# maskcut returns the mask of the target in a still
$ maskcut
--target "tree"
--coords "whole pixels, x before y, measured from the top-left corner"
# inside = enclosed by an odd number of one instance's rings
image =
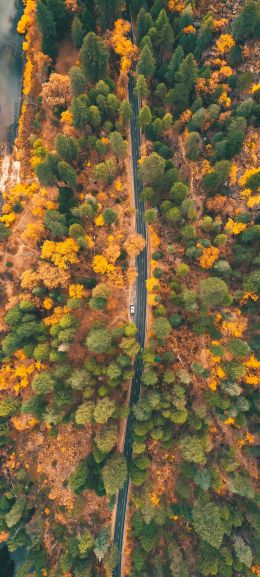
[[[148,88],[146,79],[144,75],[143,74],[139,74],[137,77],[136,83],[136,87],[135,89],[138,96],[141,100],[144,98],[148,98],[150,92]]]
[[[53,391],[54,389],[55,381],[51,373],[47,371],[43,371],[43,372],[35,376],[34,377],[32,383],[32,388],[36,393],[41,394],[47,394]]]
[[[37,23],[42,34],[42,51],[52,58],[56,55],[56,48],[55,41],[57,37],[57,32],[56,25],[54,17],[52,13],[44,3],[42,0],[38,0],[37,5]]]
[[[122,122],[123,126],[126,126],[129,122],[131,118],[132,114],[132,108],[130,102],[126,99],[121,102],[120,107],[119,113],[120,117],[120,121]]]
[[[84,93],[86,85],[86,80],[84,74],[82,70],[79,66],[73,66],[70,70],[69,75],[71,87],[71,90],[74,96],[78,96],[83,93]]]
[[[77,175],[75,170],[66,162],[62,161],[58,163],[58,171],[60,179],[61,180],[67,184],[72,187],[75,187],[77,179]]]
[[[142,39],[147,33],[150,27],[153,25],[153,21],[151,16],[149,12],[144,9],[146,8],[142,7],[141,8],[138,13],[137,20],[137,44],[139,44]]]
[[[111,28],[114,23],[121,15],[122,11],[123,1],[121,0],[110,0],[109,3],[105,0],[95,0],[95,4],[98,15],[98,21],[103,31],[104,31],[108,28]]]
[[[9,398],[10,399],[5,399],[1,401],[0,402],[0,417],[3,418],[10,417],[16,413],[19,407],[19,401]]]
[[[25,510],[26,503],[25,498],[21,497],[18,497],[10,510],[5,517],[6,524],[8,528],[11,528],[15,526],[20,521]]]
[[[180,206],[185,198],[186,198],[189,192],[189,188],[184,183],[180,182],[176,182],[172,187],[170,191],[170,197],[174,203],[175,205]]]
[[[201,281],[199,287],[199,296],[203,306],[206,308],[212,308],[221,305],[230,303],[230,296],[228,288],[225,282],[217,277],[209,277],[206,279]]]
[[[79,17],[77,15],[73,18],[71,30],[71,35],[73,43],[76,49],[80,49],[82,45],[85,33],[83,25]]]
[[[153,224],[156,220],[158,213],[158,212],[156,209],[152,208],[146,210],[144,215],[145,221],[149,224]]]
[[[248,544],[247,544],[241,536],[237,535],[234,538],[234,549],[238,560],[249,568],[251,567],[253,558],[252,551]]]
[[[143,129],[151,123],[152,119],[152,114],[149,106],[148,105],[144,105],[139,111],[138,117],[138,121],[141,128]]]
[[[117,222],[117,212],[110,208],[106,208],[103,214],[103,215],[105,223],[110,226],[115,223]]]
[[[110,134],[110,144],[113,152],[118,160],[121,159],[125,158],[125,157],[127,153],[127,143],[123,138],[121,134],[121,133],[115,131]]]
[[[198,76],[198,70],[196,62],[194,58],[193,54],[189,53],[186,57],[181,63],[178,71],[176,75],[176,80],[184,89],[186,91],[190,92],[193,88],[195,84],[196,80]]]
[[[170,569],[172,577],[189,577],[189,574],[187,565],[184,559],[184,557],[181,548],[174,542],[170,542],[168,548],[168,552],[170,560]]]
[[[85,75],[87,79],[90,83],[96,83],[101,79],[105,77],[109,55],[106,47],[102,40],[93,32],[89,32],[85,37],[83,43],[80,53],[81,62]]]
[[[95,438],[95,443],[100,451],[104,453],[110,453],[116,444],[117,436],[117,430],[115,426],[111,426],[102,429],[97,432]]]
[[[254,0],[248,0],[242,8],[238,18],[235,19],[232,26],[233,35],[235,39],[239,42],[243,42],[248,38],[259,38],[260,20],[260,10],[259,3]]]
[[[78,543],[78,548],[80,553],[82,557],[85,557],[88,553],[93,547],[94,543],[94,539],[91,534],[89,530],[85,530],[83,534],[81,536]]]
[[[85,425],[89,423],[93,422],[94,403],[92,402],[86,402],[79,406],[76,412],[75,416],[75,420],[78,425]]]
[[[203,541],[205,541],[210,544],[214,548],[219,549],[222,542],[225,530],[223,524],[221,517],[221,511],[219,507],[214,503],[206,503],[198,501],[195,505],[192,511],[192,517],[195,531]]]
[[[48,186],[52,186],[56,184],[58,177],[58,164],[59,160],[57,155],[52,153],[48,153],[44,161],[36,166],[35,171],[41,185]]]
[[[174,82],[175,75],[179,68],[181,63],[184,58],[184,52],[182,46],[178,45],[178,46],[174,52],[172,57],[169,63],[167,71],[167,77],[168,83],[172,86]]]
[[[147,79],[152,78],[150,77],[154,75],[155,67],[156,63],[153,55],[151,50],[148,45],[145,45],[140,54],[138,63],[137,68],[138,75],[142,75]]]
[[[139,170],[140,176],[144,183],[145,184],[151,184],[157,179],[163,176],[165,168],[165,163],[166,163],[165,159],[161,157],[158,153],[153,152],[148,156],[142,157],[139,162]]]
[[[49,229],[55,238],[59,238],[59,239],[66,235],[68,233],[68,229],[66,225],[66,220],[65,215],[56,210],[46,210],[44,217],[44,222],[45,226]]]
[[[116,408],[115,401],[106,397],[104,399],[98,400],[96,406],[94,410],[94,418],[96,422],[100,424],[104,424],[114,415]]]
[[[83,461],[80,461],[76,468],[74,472],[70,475],[68,483],[70,488],[72,489],[75,494],[79,494],[86,488],[87,482],[87,478],[89,474],[89,468],[86,461],[82,460]]]
[[[75,127],[76,128],[81,130],[85,128],[89,121],[89,101],[88,97],[84,94],[80,94],[80,95],[74,98],[72,102],[71,110],[73,114],[73,123]]]
[[[58,153],[66,162],[71,163],[77,159],[79,148],[77,140],[74,137],[66,136],[60,133],[58,133],[55,139],[55,146]]]
[[[201,140],[200,136],[198,132],[190,132],[187,137],[185,144],[185,149],[187,157],[190,160],[196,161],[198,159],[200,152],[201,144]]]
[[[101,561],[104,557],[108,550],[110,543],[110,533],[109,528],[104,528],[99,532],[96,538],[95,543],[94,552],[100,564]]]
[[[159,341],[163,341],[164,342],[169,335],[171,331],[171,326],[169,322],[166,318],[162,317],[155,319],[152,324],[152,331],[153,333]]]
[[[86,339],[86,344],[91,353],[98,354],[108,352],[112,345],[112,338],[110,334],[106,329],[102,328],[93,328],[89,333]]]
[[[102,476],[105,488],[106,494],[109,496],[116,495],[118,491],[122,488],[126,480],[127,476],[127,465],[125,457],[118,455],[114,455],[108,459],[102,471]]]
[[[194,435],[191,436],[187,435],[182,438],[180,442],[180,448],[184,459],[190,462],[202,464],[206,464],[205,449],[205,443],[203,439]]]
[[[68,76],[62,75],[54,72],[50,76],[48,82],[43,84],[41,96],[42,96],[42,101],[43,107],[47,115],[48,113],[54,111],[58,108],[66,108],[69,104],[71,96],[70,85],[70,81]]]

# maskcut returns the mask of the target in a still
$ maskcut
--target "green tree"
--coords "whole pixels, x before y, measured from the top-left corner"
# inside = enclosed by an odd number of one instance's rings
[[[94,418],[96,422],[100,424],[104,424],[114,415],[116,408],[115,401],[106,397],[104,399],[98,400],[96,406],[94,410]]]
[[[186,198],[189,192],[189,188],[184,183],[180,182],[176,182],[172,187],[169,195],[170,197],[173,201],[175,205],[180,206],[185,198]]]
[[[104,31],[108,28],[112,28],[116,19],[120,18],[122,12],[123,0],[109,0],[109,2],[106,0],[95,0],[95,4],[98,15],[98,21],[103,31]]]
[[[73,19],[71,29],[71,35],[73,43],[76,49],[80,49],[82,45],[85,34],[84,27],[79,17],[76,15]]]
[[[214,548],[219,549],[222,542],[225,530],[223,524],[221,517],[221,511],[219,507],[213,503],[205,503],[198,501],[195,505],[192,511],[192,517],[195,531],[203,541],[205,541]]]
[[[184,89],[186,91],[190,92],[193,88],[195,84],[196,80],[198,76],[198,68],[194,56],[190,52],[184,59],[181,63],[178,71],[176,75],[176,80]]]
[[[89,333],[86,339],[86,344],[91,353],[99,354],[107,352],[111,349],[112,345],[112,338],[110,334],[106,329],[102,328],[93,328]]]
[[[75,420],[78,425],[85,425],[89,423],[93,422],[94,403],[90,401],[86,402],[79,406],[76,412],[75,416]]]
[[[235,19],[232,26],[232,29],[234,37],[238,42],[242,42],[249,38],[259,38],[260,22],[260,7],[258,2],[254,0],[248,0],[242,8],[238,18]]]
[[[144,9],[146,8],[142,7],[141,8],[138,13],[137,20],[137,44],[139,44],[142,39],[147,33],[149,30],[149,28],[153,25],[153,21],[149,12]]]
[[[87,79],[90,83],[97,83],[100,79],[105,78],[109,54],[106,47],[102,40],[93,32],[89,32],[85,37],[83,43],[80,53],[81,62],[85,75]]]
[[[16,413],[19,407],[19,401],[9,398],[10,399],[5,399],[1,401],[0,402],[0,417],[4,418],[9,417],[10,417]]]
[[[131,118],[132,114],[132,108],[130,102],[126,99],[125,99],[121,102],[119,111],[120,119],[121,123],[122,121],[123,126],[126,126],[129,122]]]
[[[127,143],[119,132],[115,131],[110,134],[110,144],[113,152],[118,160],[121,160],[126,157],[127,151]]]
[[[250,568],[252,564],[253,557],[251,548],[249,546],[244,540],[241,536],[237,535],[234,538],[234,548],[237,559],[247,567]]]
[[[48,153],[44,161],[37,165],[35,171],[41,185],[48,186],[54,186],[57,182],[59,174],[58,173],[58,165],[59,159],[57,154],[52,153]]]
[[[33,377],[32,383],[32,388],[36,393],[41,394],[47,394],[53,391],[54,390],[55,382],[53,375],[48,371],[44,371]]]
[[[77,176],[76,172],[68,163],[64,161],[60,161],[58,165],[58,169],[60,180],[72,187],[75,187],[76,185]]]
[[[139,74],[137,77],[136,83],[136,87],[135,89],[137,94],[141,100],[144,98],[148,98],[150,92],[148,88],[146,79],[144,75],[143,74]]]
[[[201,140],[200,136],[198,132],[190,132],[187,137],[185,144],[185,149],[187,157],[190,160],[196,161],[198,158],[200,153],[201,145]]]
[[[94,128],[98,128],[96,127],[100,126],[102,120],[100,112],[98,107],[94,105],[93,105],[89,107],[89,122],[93,127]]]
[[[55,139],[55,147],[58,153],[66,162],[71,163],[77,159],[79,148],[77,140],[74,137],[66,136],[60,133],[58,133]]]
[[[99,430],[96,434],[95,438],[95,442],[99,450],[104,453],[109,453],[115,447],[117,438],[117,430],[115,426],[110,426]]]
[[[138,75],[142,75],[147,79],[151,78],[153,76],[155,69],[155,60],[151,50],[148,45],[145,45],[140,54],[138,63],[137,68]]]
[[[78,547],[81,557],[85,557],[93,547],[94,545],[94,539],[91,534],[89,530],[85,530],[83,534],[81,536],[78,542]]]
[[[103,215],[105,223],[110,226],[111,225],[117,222],[118,217],[116,211],[110,208],[106,208],[103,214]]]
[[[5,518],[6,524],[8,528],[11,528],[15,526],[20,521],[25,510],[26,503],[25,498],[21,497],[18,497],[10,510],[7,514]]]
[[[199,287],[199,295],[202,305],[206,308],[213,308],[225,304],[230,304],[230,296],[228,288],[225,282],[221,279],[217,277],[209,277],[206,279],[201,281]]]
[[[151,123],[152,119],[152,114],[149,106],[148,105],[144,105],[139,111],[138,118],[138,122],[140,127],[143,129]]]
[[[74,98],[72,102],[71,110],[73,114],[73,123],[75,127],[76,128],[81,130],[85,128],[86,128],[87,125],[89,121],[89,101],[88,97],[84,94],[80,94],[80,95]]]
[[[166,318],[162,317],[155,319],[152,323],[152,331],[153,333],[159,341],[165,341],[165,340],[169,335],[171,331],[171,326],[169,322]]]
[[[144,183],[145,184],[151,184],[157,179],[163,176],[165,168],[165,159],[161,157],[158,153],[152,152],[150,155],[142,158],[140,163],[139,170],[140,176]]]
[[[83,72],[80,66],[73,66],[70,70],[69,74],[71,87],[72,92],[74,96],[78,96],[84,93],[86,85],[86,80]]]
[[[42,0],[38,0],[37,5],[37,22],[40,30],[42,34],[42,51],[52,58],[56,55],[56,48],[55,41],[57,37],[57,33],[55,20],[51,11],[47,7]]]
[[[86,488],[88,475],[89,475],[89,468],[87,463],[86,460],[81,460],[83,461],[80,461],[75,470],[70,476],[68,480],[69,487],[72,489],[75,494],[79,494]]]
[[[125,457],[118,455],[114,455],[108,459],[102,471],[102,476],[105,488],[106,494],[109,496],[116,495],[118,491],[122,488],[126,480],[127,476],[127,465]]]
[[[187,435],[182,438],[180,442],[180,448],[183,456],[185,460],[190,462],[204,464],[206,463],[205,448],[205,444],[204,439],[193,435]]]
[[[145,220],[148,224],[152,224],[156,221],[158,212],[156,209],[152,208],[146,210],[144,216]]]
[[[49,229],[55,238],[59,238],[59,239],[63,237],[68,234],[68,229],[66,225],[66,220],[65,215],[56,210],[46,210],[44,217],[44,223],[47,229]]]
[[[176,73],[178,70],[182,61],[184,58],[184,52],[182,46],[179,45],[174,52],[170,61],[168,65],[167,74],[167,79],[170,86],[172,86],[173,85]]]
[[[109,528],[103,528],[98,534],[96,538],[95,543],[94,552],[100,564],[101,561],[104,557],[108,550],[110,543],[110,533]]]

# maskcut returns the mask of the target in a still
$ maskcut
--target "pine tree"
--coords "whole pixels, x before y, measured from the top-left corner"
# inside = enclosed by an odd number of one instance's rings
[[[153,74],[155,70],[155,60],[153,56],[152,52],[148,45],[145,45],[140,54],[140,56],[137,68],[138,74],[142,75],[146,78],[150,78]]]
[[[75,16],[72,23],[71,32],[72,39],[73,43],[76,48],[76,49],[80,49],[82,45],[85,34],[84,28],[82,23],[78,16]]]
[[[88,81],[92,83],[96,83],[106,75],[106,72],[109,55],[106,47],[100,38],[93,32],[89,32],[84,39],[82,49],[81,47],[80,56],[84,72],[86,77]]]
[[[103,31],[104,31],[108,28],[112,28],[115,21],[116,20],[121,17],[123,1],[121,0],[95,0],[95,4],[98,15],[98,21]]]

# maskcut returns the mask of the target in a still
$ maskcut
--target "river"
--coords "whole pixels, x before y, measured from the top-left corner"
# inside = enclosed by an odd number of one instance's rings
[[[18,125],[21,96],[21,88],[23,61],[22,58],[22,40],[16,31],[17,24],[22,12],[22,0],[0,0],[0,156],[2,160],[0,170],[0,195],[5,189],[8,178],[12,177],[12,172],[14,177],[13,181],[19,180],[18,169],[18,163],[14,161],[10,166],[10,156]]]
[[[1,158],[0,175],[0,207],[1,205],[1,194],[5,189],[8,178],[13,178],[14,182],[19,180],[19,162],[14,160],[10,163],[13,142],[16,134],[19,118],[21,87],[23,62],[22,59],[22,40],[16,31],[17,24],[22,12],[22,0],[0,0],[0,154]],[[7,547],[3,544],[0,550],[0,577],[13,577],[16,563],[22,558],[20,553],[13,555],[11,560]]]

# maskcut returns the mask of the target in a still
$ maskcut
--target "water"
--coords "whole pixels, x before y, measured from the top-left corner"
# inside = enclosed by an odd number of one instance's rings
[[[16,32],[16,27],[21,11],[19,0],[0,0],[0,146],[5,145],[10,145],[14,132],[15,126],[17,122],[17,108],[19,111],[19,106],[21,87],[22,55],[21,57],[21,38]]]

